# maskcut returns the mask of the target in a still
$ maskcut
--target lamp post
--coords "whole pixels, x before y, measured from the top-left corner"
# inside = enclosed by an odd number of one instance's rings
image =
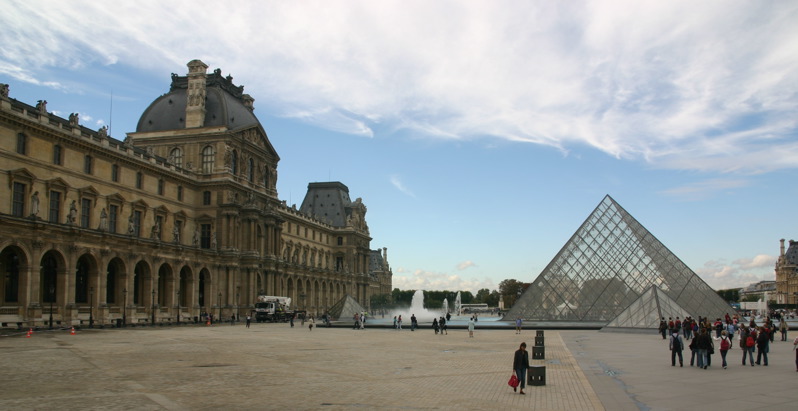
[[[238,322],[240,313],[239,312],[239,304],[240,290],[240,286],[237,286],[236,299],[236,322]]]
[[[93,287],[90,287],[90,314],[89,323],[90,321],[89,327],[92,328],[93,328]]]
[[[180,304],[180,289],[178,289],[177,292],[177,324],[179,327],[180,323],[180,317],[181,313]]]
[[[124,301],[123,310],[123,323],[122,321],[123,326],[126,326],[127,322],[126,320],[127,306],[127,292],[126,288],[124,289],[123,290]]]
[[[218,316],[218,320],[221,324],[222,318],[222,314],[221,316],[222,311],[221,302],[222,293],[220,291],[218,294],[218,308],[219,312]]]
[[[55,288],[54,284],[51,283],[49,287],[50,297],[50,303],[49,324],[49,329],[53,330],[53,303],[55,298],[54,291],[55,293]]]
[[[151,322],[151,326],[154,326],[155,324],[155,312],[156,306],[155,302],[156,292],[154,288],[152,291],[152,303],[151,314],[152,318]]]

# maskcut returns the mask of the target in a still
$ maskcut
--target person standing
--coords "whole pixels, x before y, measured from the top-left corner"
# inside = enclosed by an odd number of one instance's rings
[[[314,327],[315,321],[312,315],[309,319],[309,331],[312,331],[313,327]]]
[[[435,318],[432,323],[432,328],[434,329],[436,336],[439,332],[439,326],[437,318]]]
[[[661,333],[662,337],[662,339],[666,339],[667,329],[667,325],[664,319],[664,317],[661,317],[661,320],[659,326],[659,332]]]
[[[514,359],[513,368],[513,372],[519,380],[520,392],[521,395],[525,395],[524,391],[526,380],[526,373],[529,366],[529,360],[528,353],[526,350],[527,346],[525,342],[521,342],[519,349],[515,352]],[[514,391],[516,391],[517,387],[513,387]]]
[[[765,326],[761,326],[759,334],[756,340],[757,352],[757,357],[756,364],[759,365],[761,364],[762,357],[764,357],[764,366],[768,366],[768,355],[770,338]]]
[[[684,343],[681,336],[677,330],[673,330],[670,341],[669,346],[671,353],[672,366],[675,366],[675,359],[678,354],[680,367],[683,367],[683,356],[682,352],[684,347]]]
[[[414,314],[411,314],[411,331],[414,331],[417,326],[417,320]]]
[[[398,329],[401,330],[402,328],[402,316],[400,315],[398,316],[398,320],[397,325],[398,323]]]
[[[475,325],[474,317],[471,317],[468,323],[469,338],[473,338],[473,334]]]
[[[516,320],[516,334],[520,334],[521,333],[522,325],[522,321],[521,317],[518,317]]]
[[[695,342],[698,353],[697,352],[698,357],[697,362],[698,367],[705,369],[707,368],[707,353],[710,347],[711,343],[711,337],[707,332],[707,328],[701,328],[698,336],[696,337]]]
[[[447,323],[444,317],[440,317],[439,323],[441,330],[441,334],[447,333],[446,334],[448,335]]]
[[[794,340],[793,345],[794,345],[793,350],[796,354],[796,361],[795,359],[796,367],[796,372],[798,372],[798,338],[797,336]]]
[[[246,319],[246,328],[250,328],[251,320],[251,314],[247,314]]]
[[[787,341],[787,327],[786,320],[782,317],[780,321],[780,324],[779,328],[781,335],[781,341]]]

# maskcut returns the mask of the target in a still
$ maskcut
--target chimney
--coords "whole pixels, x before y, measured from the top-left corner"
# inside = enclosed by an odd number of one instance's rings
[[[186,128],[190,128],[203,127],[206,112],[205,108],[206,86],[206,74],[208,66],[199,60],[192,60],[187,65],[189,70],[188,75],[187,106],[186,104]]]
[[[785,239],[781,239],[780,242],[780,256],[783,257],[785,256]]]

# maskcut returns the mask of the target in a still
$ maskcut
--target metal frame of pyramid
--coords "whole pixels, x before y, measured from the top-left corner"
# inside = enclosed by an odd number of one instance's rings
[[[547,321],[598,324],[605,325],[619,315],[653,285],[657,287],[680,306],[692,314],[718,318],[734,310],[708,285],[613,199],[607,195],[517,301],[504,318],[510,320],[521,318],[531,321]]]
[[[626,330],[658,330],[661,319],[668,318],[685,318],[692,315],[686,310],[668,296],[663,290],[659,289],[656,285],[652,285],[649,289],[633,302],[622,312],[605,326],[601,331]]]
[[[347,294],[329,309],[329,313],[333,320],[342,321],[352,319],[355,313],[361,313],[366,312],[365,308],[356,301],[352,296]]]

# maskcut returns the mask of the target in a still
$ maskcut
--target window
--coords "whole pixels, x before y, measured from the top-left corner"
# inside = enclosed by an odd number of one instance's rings
[[[174,164],[177,168],[182,168],[183,164],[183,153],[181,149],[179,148],[175,148],[171,150],[169,158],[173,165]]]
[[[202,151],[202,172],[205,174],[212,174],[214,167],[214,152],[212,146],[206,146]]]
[[[343,245],[343,237],[341,237],[339,236],[337,240],[338,246]]]
[[[17,138],[17,143],[16,150],[18,154],[20,154],[25,155],[27,151],[27,137],[26,135],[22,133],[18,133]]]
[[[238,175],[238,155],[236,150],[232,150],[231,166],[231,170],[234,175]]]
[[[133,232],[133,236],[138,237],[140,236],[141,228],[142,216],[142,212],[136,209],[133,213],[133,219],[132,224]]]
[[[200,241],[200,247],[204,249],[209,249],[211,246],[211,224],[201,224]]]
[[[249,160],[248,167],[248,179],[250,183],[254,182],[255,166],[254,161],[251,157]]]
[[[203,194],[203,205],[210,205],[211,203],[211,192],[209,191],[204,191]]]
[[[59,221],[60,210],[61,202],[61,192],[55,191],[50,191],[49,208],[49,222],[54,223],[58,223]]]
[[[91,205],[92,201],[89,199],[83,198],[85,199],[81,199],[81,220],[80,224],[82,228],[90,228],[90,219]]]
[[[25,199],[26,185],[22,183],[15,182],[13,183],[12,206],[12,215],[18,217],[24,217],[25,209]]]
[[[92,174],[92,172],[93,160],[91,156],[87,155],[84,158],[84,172],[87,174]]]
[[[53,146],[53,164],[56,165],[62,165],[63,161],[63,153],[62,146],[61,146],[57,144]]]
[[[115,164],[111,166],[111,180],[114,182],[119,182],[119,166]]]
[[[141,172],[137,172],[136,177],[136,184],[135,184],[137,189],[141,189],[143,185],[143,176]]]
[[[119,209],[118,205],[109,205],[108,225],[108,229],[110,233],[117,233],[117,225]]]
[[[4,286],[5,292],[5,302],[10,303],[18,303],[20,268],[19,255],[14,251],[2,252],[2,255],[4,255],[0,261],[0,266],[4,267],[5,271],[5,282]]]
[[[178,201],[183,201],[183,188],[182,186],[178,186],[177,189],[177,197]]]
[[[163,179],[159,179],[158,182],[158,187],[157,189],[158,195],[163,195],[164,193],[164,188],[165,184]]]

